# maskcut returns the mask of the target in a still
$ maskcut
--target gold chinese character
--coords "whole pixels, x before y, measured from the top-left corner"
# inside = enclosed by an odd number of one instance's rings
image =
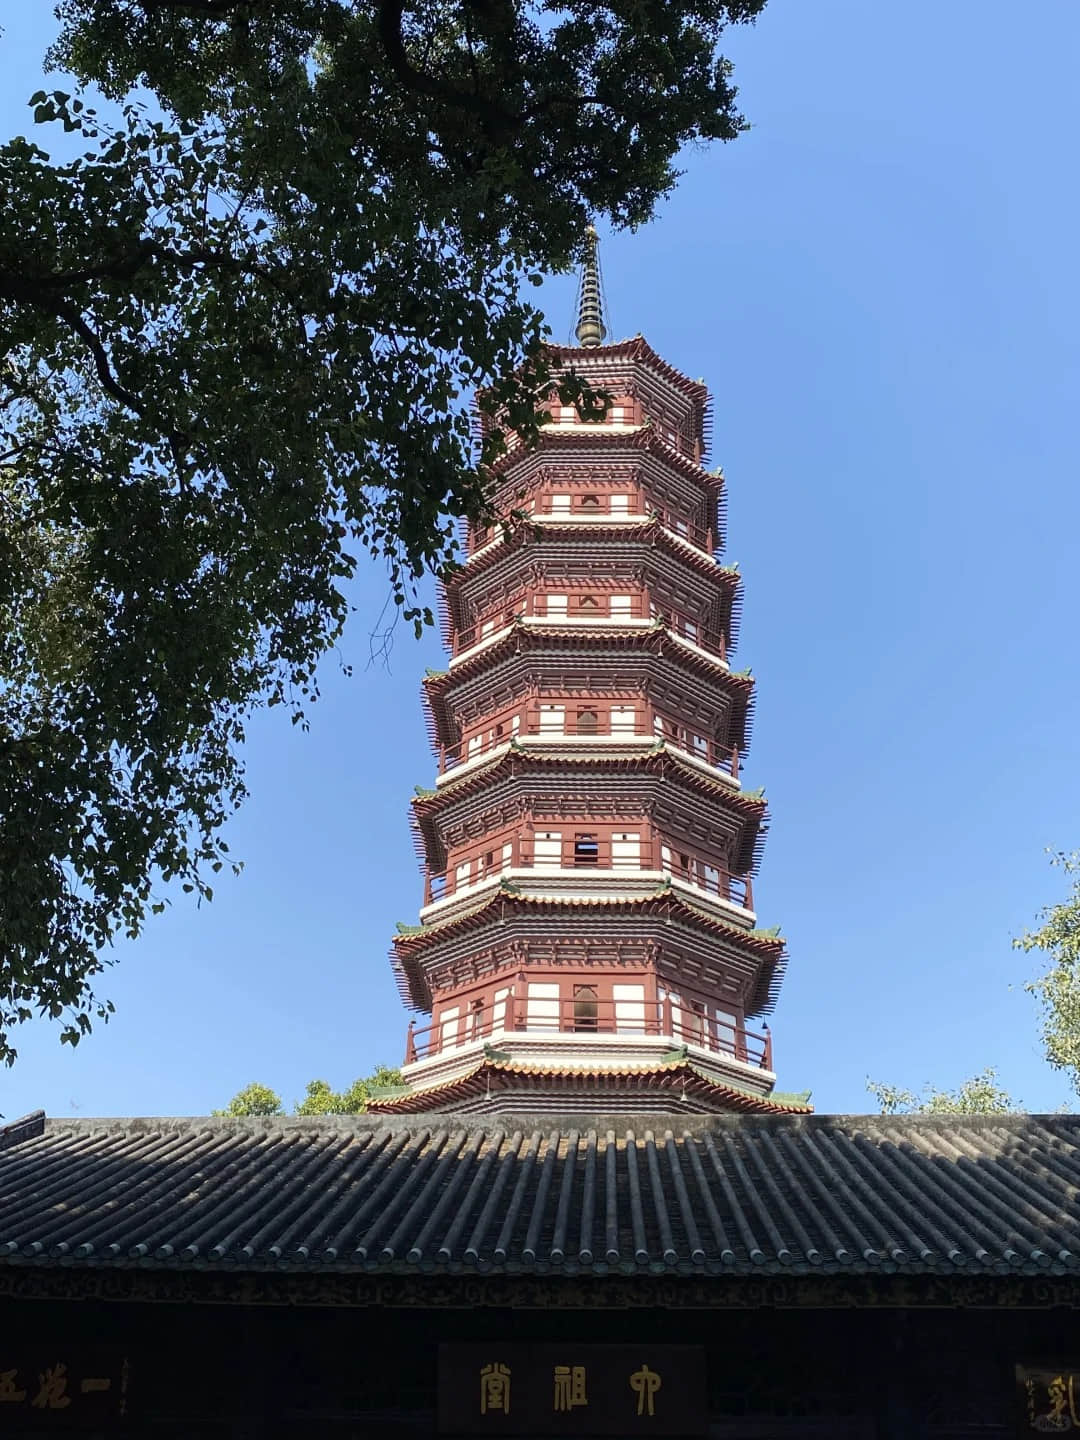
[[[555,1365],[554,1370],[554,1411],[569,1411],[574,1408],[587,1405],[586,1386],[586,1367],[580,1366]]]
[[[98,1392],[106,1392],[110,1390],[112,1383],[111,1378],[104,1377],[102,1378],[85,1378],[80,1381],[80,1391],[84,1394]]]
[[[637,1396],[637,1416],[654,1416],[654,1396],[661,1387],[662,1381],[660,1374],[649,1369],[648,1364],[643,1364],[640,1370],[632,1373],[629,1380],[630,1387]]]
[[[12,1369],[0,1372],[0,1402],[13,1403],[20,1403],[26,1399],[26,1390],[17,1388],[17,1369]]]
[[[51,1367],[47,1367],[43,1373],[39,1374],[39,1389],[31,1403],[35,1407],[45,1409],[63,1409],[70,1405],[71,1399],[66,1393],[67,1386],[66,1365],[58,1363]]]
[[[509,1367],[499,1363],[493,1363],[480,1368],[480,1413],[485,1414],[489,1411],[500,1411],[506,1414],[510,1414],[510,1392],[511,1372]]]
[[[1058,1432],[1070,1429],[1076,1423],[1076,1410],[1072,1375],[1067,1381],[1063,1375],[1058,1375],[1047,1385],[1047,1393],[1052,1407],[1047,1413],[1036,1416],[1032,1422],[1033,1428],[1043,1432]],[[1067,1408],[1071,1413],[1071,1417],[1066,1412]]]

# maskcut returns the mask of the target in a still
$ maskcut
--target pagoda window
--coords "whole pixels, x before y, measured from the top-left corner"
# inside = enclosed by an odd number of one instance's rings
[[[503,987],[495,990],[493,999],[492,1014],[492,1032],[498,1032],[504,1030],[505,1026],[508,1001],[511,992],[509,987]]]
[[[550,497],[550,513],[555,514],[569,514],[571,509],[571,497],[569,493],[553,493]]]
[[[558,1030],[560,1015],[560,988],[558,983],[538,982],[530,982],[528,986],[527,1001],[527,1028],[531,1030],[535,1029]]]
[[[610,712],[610,730],[612,734],[631,734],[636,733],[637,720],[635,706],[627,704],[612,705]]]
[[[538,728],[541,735],[565,734],[565,706],[557,704],[542,703],[539,708],[539,719]]]
[[[466,886],[470,883],[470,879],[471,861],[464,861],[456,866],[455,879],[455,888],[460,889]]]
[[[440,1043],[442,1049],[455,1048],[458,1042],[458,1038],[460,1015],[459,1007],[455,1006],[443,1010],[440,1019]]]
[[[560,407],[560,419],[561,423],[574,423],[577,419],[577,414],[576,407],[564,405]]]
[[[580,508],[583,510],[601,510],[601,505],[600,497],[595,494],[586,494],[580,498]]]
[[[482,997],[470,1001],[466,1021],[466,1040],[477,1039],[483,1034],[484,1016],[484,1001]]]
[[[609,419],[614,423],[624,423],[626,419],[627,406],[620,404],[610,406],[609,413]]]
[[[613,832],[611,840],[611,865],[613,869],[639,869],[641,862],[641,838],[639,832]]]
[[[563,617],[567,616],[568,598],[567,594],[548,594],[544,597],[545,603],[545,612],[548,617]]]
[[[695,734],[691,736],[692,744],[692,749],[695,756],[704,761],[708,761],[709,746],[706,738]]]
[[[535,832],[533,843],[533,853],[534,867],[538,869],[560,869],[562,861],[562,832],[541,832]]]
[[[575,985],[573,992],[573,1030],[578,1031],[596,1031],[598,1027],[598,999],[596,987],[588,985]]]
[[[584,833],[580,832],[574,835],[573,863],[575,867],[584,866],[595,866],[599,863],[600,851],[599,841],[596,833]]]
[[[595,708],[583,708],[578,710],[576,718],[576,730],[579,735],[596,735],[599,730],[599,714]]]
[[[645,1014],[645,988],[643,984],[617,984],[613,984],[615,1030],[619,1033],[643,1033],[646,1027]]]
[[[493,633],[497,622],[493,619],[488,619],[481,623],[480,632],[481,637],[485,637]]]
[[[578,613],[595,614],[599,612],[601,608],[600,602],[595,595],[585,594],[575,598],[575,608]]]
[[[624,594],[612,594],[609,601],[609,615],[614,618],[630,618],[633,608],[633,596]]]
[[[737,1053],[738,1019],[736,1015],[718,1008],[716,1014],[716,1045],[718,1049],[733,1055]]]
[[[700,1045],[704,1043],[706,1019],[706,1008],[703,1002],[690,999],[688,1007],[682,1011],[682,1030],[684,1039]]]
[[[611,494],[609,497],[609,512],[612,514],[629,514],[629,495],[625,494]]]

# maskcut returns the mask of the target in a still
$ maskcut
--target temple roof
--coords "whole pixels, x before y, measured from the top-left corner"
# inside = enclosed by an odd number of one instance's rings
[[[466,1073],[424,1088],[420,1083],[399,1093],[378,1098],[371,1106],[373,1112],[388,1114],[428,1113],[499,1095],[518,1098],[532,1090],[542,1093],[549,1104],[552,1090],[568,1098],[586,1094],[598,1104],[613,1093],[635,1095],[635,1103],[643,1103],[646,1097],[668,1097],[667,1104],[677,1100],[681,1116],[687,1101],[693,1111],[747,1113],[812,1113],[812,1108],[803,1097],[768,1096],[721,1082],[684,1055],[654,1063],[627,1064],[623,1067],[520,1062],[486,1053]]]
[[[411,803],[420,857],[440,870],[446,863],[446,850],[439,828],[442,817],[475,795],[489,800],[495,781],[513,782],[516,778],[549,776],[551,784],[562,794],[588,780],[601,783],[610,777],[657,780],[665,784],[667,798],[674,803],[675,787],[668,782],[679,781],[686,793],[716,801],[719,808],[737,818],[736,841],[731,859],[734,871],[739,875],[757,872],[768,823],[768,807],[763,795],[734,789],[730,784],[683,758],[663,740],[655,741],[650,750],[621,756],[602,753],[563,753],[551,755],[511,738],[505,751],[495,752],[489,760],[459,774],[452,772],[446,785],[414,795]],[[543,736],[528,736],[538,748],[543,742]]]
[[[488,1120],[450,1115],[411,1120],[373,1116],[302,1119],[202,1119],[28,1120],[0,1134],[0,1266],[117,1269],[455,1274],[709,1276],[807,1275],[1060,1275],[1080,1272],[1080,1116],[891,1117],[749,1116],[554,1117],[534,1114]]]
[[[594,654],[599,647],[595,631],[530,627],[518,623],[489,645],[464,659],[452,670],[431,671],[423,677],[423,690],[431,722],[430,728],[433,745],[440,738],[452,744],[457,738],[447,698],[460,691],[480,674],[487,676],[498,662],[511,660],[521,653],[544,651],[555,653]],[[643,662],[653,655],[671,659],[696,677],[727,692],[731,696],[738,727],[733,739],[745,752],[755,683],[750,673],[731,671],[726,665],[683,643],[662,626],[645,631],[604,630],[599,639],[605,651],[627,653]]]
[[[548,898],[519,893],[504,883],[484,893],[475,906],[445,919],[432,919],[423,924],[400,928],[393,941],[391,958],[403,1002],[415,1009],[430,1009],[430,993],[422,959],[433,946],[494,924],[501,926],[516,915],[552,916],[565,926],[582,916],[610,924],[628,916],[654,917],[670,924],[682,922],[711,936],[717,945],[728,945],[759,960],[755,987],[746,1002],[746,1014],[755,1016],[773,1009],[786,964],[786,943],[777,933],[738,928],[690,902],[667,884],[650,894],[612,898],[601,896]]]

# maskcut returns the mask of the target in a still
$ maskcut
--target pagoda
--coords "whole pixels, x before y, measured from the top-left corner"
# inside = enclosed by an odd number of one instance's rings
[[[468,532],[465,560],[441,592],[448,667],[425,678],[424,697],[440,772],[413,800],[414,831],[425,877],[420,924],[400,927],[391,953],[402,999],[431,1022],[408,1026],[402,1089],[378,1096],[370,1108],[387,1113],[531,1110],[694,1113],[806,1111],[806,1096],[777,1096],[770,1033],[758,1019],[774,1005],[785,962],[784,941],[757,925],[752,882],[765,830],[766,801],[740,783],[753,695],[752,677],[731,667],[740,598],[740,574],[722,561],[723,475],[704,469],[711,417],[708,390],[661,359],[642,338],[607,344],[595,233],[591,230],[580,286],[576,346],[551,347],[554,372],[570,369],[612,398],[601,421],[552,399],[550,420],[533,448],[513,440],[495,468],[492,499],[501,523]]]

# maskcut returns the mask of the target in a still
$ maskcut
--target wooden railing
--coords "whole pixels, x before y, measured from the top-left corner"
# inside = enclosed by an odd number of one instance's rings
[[[609,700],[599,700],[591,711],[580,699],[552,699],[551,705],[562,708],[561,716],[540,704],[527,706],[521,713],[501,720],[501,734],[492,728],[478,737],[472,737],[456,745],[440,746],[440,773],[506,744],[512,739],[526,737],[580,738],[621,736],[643,738],[653,734],[653,724],[650,715],[638,713],[612,716]]]
[[[592,622],[605,622],[616,625],[623,621],[648,618],[650,612],[643,597],[636,595],[629,597],[629,603],[620,602],[613,596],[603,591],[596,591],[594,597],[598,603],[595,608],[579,605],[577,596],[570,591],[566,608],[549,609],[546,594],[536,594],[522,598],[501,611],[483,617],[475,624],[456,631],[453,638],[453,656],[457,656],[521,618],[545,620],[554,625],[574,627]]]
[[[524,597],[496,613],[481,618],[476,624],[456,630],[453,637],[452,654],[456,657],[520,619],[527,618],[548,621],[554,626],[575,626],[597,621],[617,625],[622,621],[649,618],[662,620],[670,631],[727,661],[726,638],[723,632],[711,630],[690,616],[658,606],[650,606],[643,596],[630,596],[630,604],[620,603],[611,595],[599,590],[594,596],[598,602],[596,608],[581,606],[572,594],[566,609],[549,610],[546,595],[540,594]]]
[[[439,746],[439,771],[441,775],[465,762],[480,758],[518,738],[556,738],[625,737],[629,739],[654,738],[676,746],[706,764],[738,780],[741,760],[739,747],[722,745],[658,718],[652,709],[632,715],[633,725],[627,726],[625,714],[613,715],[607,698],[599,698],[594,711],[586,712],[580,698],[553,697],[550,704],[563,709],[561,726],[552,719],[552,711],[535,704],[513,715],[506,715],[480,735],[468,737],[459,743]]]
[[[465,1005],[458,1016],[419,1029],[410,1021],[406,1039],[405,1064],[451,1052],[467,1044],[507,1032],[541,1035],[555,1034],[649,1036],[670,1037],[675,1043],[696,1045],[715,1054],[726,1055],[755,1067],[772,1071],[771,1034],[751,1032],[744,1026],[722,1022],[668,996],[658,1001],[620,1001],[575,997],[542,1003],[554,1008],[548,1013],[530,1015],[526,996],[511,994],[496,1002],[473,1007]]]
[[[628,516],[639,519],[649,518],[657,520],[667,528],[710,554],[714,553],[715,537],[711,528],[703,527],[662,506],[657,506],[641,493],[620,494],[616,496],[604,491],[586,492],[581,493],[559,494],[548,492],[536,496],[532,513],[538,519],[560,519],[575,521],[594,519],[607,520]],[[570,501],[569,505],[562,503],[567,497]]]
[[[559,837],[550,854],[532,834],[500,839],[456,856],[453,865],[445,871],[425,873],[424,906],[430,905],[510,870],[531,870],[549,874],[592,871],[657,872],[669,875],[752,912],[754,906],[751,876],[733,874],[697,856],[674,854],[663,841],[642,836],[630,852],[614,843],[609,829],[593,832],[581,831]]]

